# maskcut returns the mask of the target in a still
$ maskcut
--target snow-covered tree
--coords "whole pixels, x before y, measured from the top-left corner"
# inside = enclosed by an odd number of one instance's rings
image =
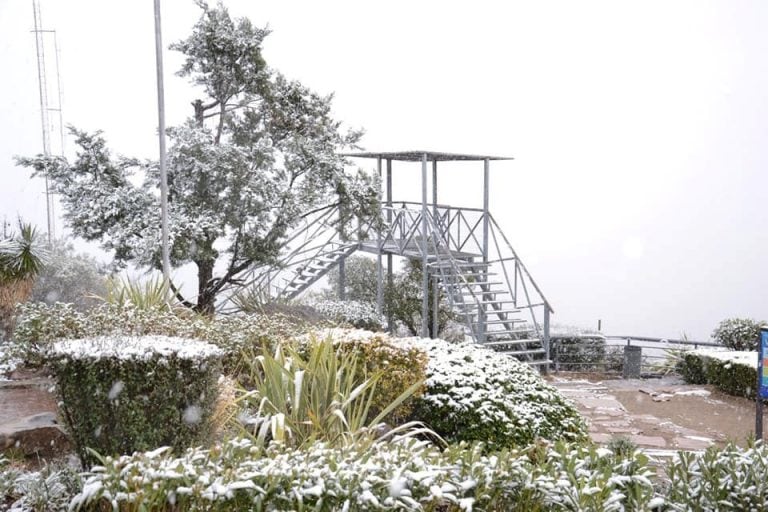
[[[221,3],[213,7],[200,0],[202,15],[188,38],[170,46],[187,56],[178,75],[191,79],[204,96],[192,102],[192,116],[182,125],[167,129],[171,141],[168,157],[169,210],[172,266],[194,263],[197,267],[198,288],[196,300],[180,300],[201,312],[212,313],[217,295],[228,286],[237,285],[244,272],[255,265],[274,261],[285,241],[287,232],[308,216],[341,204],[346,215],[367,216],[377,213],[377,185],[361,171],[352,176],[344,172],[344,161],[339,152],[356,147],[361,131],[344,131],[331,114],[331,96],[320,96],[298,82],[290,80],[266,65],[260,49],[269,30],[257,28],[246,18],[232,18]],[[113,251],[115,263],[161,268],[159,197],[159,169],[157,163],[112,155],[101,132],[87,133],[71,128],[78,150],[73,163],[57,157],[18,158],[18,164],[34,169],[34,175],[47,175],[55,186],[65,210],[65,218],[75,236],[100,241],[105,249]]]

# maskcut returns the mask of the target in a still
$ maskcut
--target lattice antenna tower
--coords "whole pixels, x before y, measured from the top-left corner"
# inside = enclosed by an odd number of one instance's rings
[[[56,153],[63,157],[64,149],[64,139],[59,64],[59,53],[56,34],[56,30],[45,30],[42,25],[41,12],[39,0],[32,0],[34,21],[34,30],[37,64],[43,153],[46,157]],[[48,242],[51,243],[55,237],[55,230],[54,193],[47,176],[45,176],[45,187],[47,222]],[[49,84],[47,77],[48,71],[45,58],[46,36],[52,38],[56,77],[55,84]],[[52,140],[58,132],[58,151],[52,151]],[[50,106],[49,96],[55,97],[57,103],[55,107]]]

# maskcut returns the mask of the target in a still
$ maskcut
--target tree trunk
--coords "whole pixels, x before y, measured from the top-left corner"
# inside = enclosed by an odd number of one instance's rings
[[[198,296],[195,311],[201,314],[210,316],[214,314],[215,310],[215,301],[216,295],[211,290],[211,285],[213,277],[213,272],[215,260],[211,259],[195,261],[198,268]]]

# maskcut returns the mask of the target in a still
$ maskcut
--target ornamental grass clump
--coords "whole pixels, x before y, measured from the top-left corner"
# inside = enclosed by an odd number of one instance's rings
[[[277,347],[274,354],[266,352],[251,359],[250,370],[252,389],[244,392],[239,400],[244,410],[240,418],[248,433],[255,438],[295,447],[303,447],[320,440],[333,446],[348,444],[364,438],[373,439],[382,435],[379,426],[384,419],[422,387],[422,381],[415,382],[395,396],[382,408],[373,408],[378,393],[377,384],[384,374],[382,370],[369,374],[364,371],[364,362],[358,354],[335,347],[331,337],[320,341],[314,340],[302,353],[288,345]],[[419,424],[394,425],[394,431],[426,432]]]
[[[181,449],[198,444],[205,444],[210,440],[213,428],[211,418],[217,400],[217,383],[221,370],[222,351],[211,344],[192,340],[157,336],[115,336],[60,341],[54,344],[49,358],[56,378],[62,419],[84,464],[94,461],[93,451],[107,455],[118,455],[165,446]]]
[[[358,361],[355,378],[358,382],[362,382],[367,376],[378,375],[376,383],[376,391],[371,404],[371,413],[373,417],[386,408],[407,389],[426,380],[427,356],[422,350],[397,343],[385,333],[375,332],[358,329],[333,328],[317,330],[298,338],[299,346],[303,350],[314,345],[320,340],[330,340],[339,353],[354,355]],[[411,414],[416,401],[424,393],[425,385],[417,386],[413,394],[390,412],[384,421],[390,425],[397,425],[407,421]]]

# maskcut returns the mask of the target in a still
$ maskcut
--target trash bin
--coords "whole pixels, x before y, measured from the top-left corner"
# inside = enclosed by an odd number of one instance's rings
[[[623,377],[626,378],[640,378],[641,374],[642,351],[642,347],[638,346],[632,346],[628,345],[624,347],[624,354]]]

